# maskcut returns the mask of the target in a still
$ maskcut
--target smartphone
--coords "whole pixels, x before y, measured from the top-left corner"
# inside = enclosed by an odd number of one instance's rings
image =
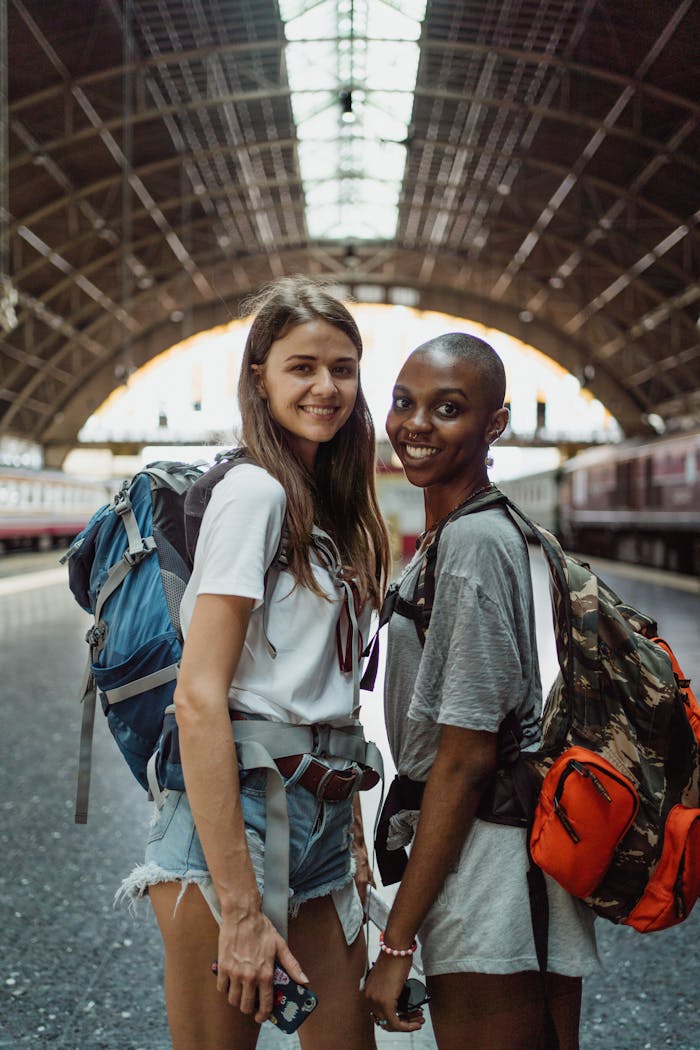
[[[318,1005],[318,998],[312,990],[292,980],[289,975],[279,961],[275,960],[273,975],[273,1006],[269,1020],[284,1033],[291,1034],[297,1030]],[[211,967],[212,973],[217,974],[219,969],[215,961]]]
[[[276,959],[273,975],[273,1005],[270,1021],[278,1027],[280,1031],[290,1034],[296,1031],[303,1022],[311,1014],[318,1004],[318,999],[315,993],[307,987],[299,984],[292,980],[280,963]]]

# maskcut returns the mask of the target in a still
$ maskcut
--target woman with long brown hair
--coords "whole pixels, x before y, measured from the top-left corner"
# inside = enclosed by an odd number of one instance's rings
[[[372,609],[378,605],[387,570],[388,542],[374,493],[374,431],[358,375],[363,345],[355,322],[343,304],[321,286],[305,278],[285,278],[266,288],[257,301],[242,363],[239,392],[246,459],[216,484],[203,518],[192,575],[180,608],[185,640],[175,704],[186,792],[167,792],[152,827],[145,861],[124,884],[130,896],[149,895],[164,940],[168,1018],[175,1050],[252,1050],[274,1006],[295,1012],[277,986],[273,996],[273,967],[278,961],[294,983],[308,984],[319,1001],[298,1032],[304,1050],[324,1050],[331,1025],[335,1049],[358,1050],[375,1046],[359,988],[365,962],[362,908],[353,876],[351,826],[355,827],[359,882],[368,880],[356,792],[376,782],[372,746],[365,743],[357,719],[358,661]]]

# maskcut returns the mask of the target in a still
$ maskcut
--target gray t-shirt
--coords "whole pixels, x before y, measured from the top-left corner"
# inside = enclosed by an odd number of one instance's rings
[[[447,525],[439,541],[433,614],[423,650],[413,622],[397,614],[390,621],[389,656],[385,682],[385,711],[390,746],[398,772],[424,782],[428,777],[436,754],[441,724],[496,732],[505,715],[515,708],[525,731],[525,746],[535,745],[540,737],[536,719],[541,707],[541,691],[528,552],[523,536],[503,508],[495,507],[459,519]],[[494,824],[476,818],[472,823],[461,849],[419,931],[426,975],[466,972],[501,974],[537,970],[527,887],[528,860],[525,829]],[[549,907],[549,971],[571,976],[587,975],[598,968],[593,927],[594,913],[546,876]],[[391,817],[388,840],[390,850],[411,843],[420,811],[404,811]],[[408,568],[400,588],[401,596],[411,601],[420,567],[420,558]]]
[[[435,756],[441,724],[496,733],[507,712],[517,711],[524,731],[523,747],[538,742],[538,717],[541,707],[541,688],[536,643],[534,608],[527,546],[520,531],[503,508],[493,507],[449,522],[439,540],[433,609],[424,649],[412,621],[395,613],[390,622],[387,669],[385,683],[385,713],[389,743],[398,773],[426,781]],[[422,558],[417,556],[407,569],[400,586],[400,596],[412,600]]]

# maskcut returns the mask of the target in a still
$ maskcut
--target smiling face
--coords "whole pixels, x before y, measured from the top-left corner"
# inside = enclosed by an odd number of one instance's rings
[[[319,444],[330,441],[351,416],[357,397],[359,378],[358,352],[350,338],[341,330],[322,320],[313,320],[293,327],[272,344],[264,364],[251,366],[257,378],[258,393],[267,401],[272,418],[285,430],[290,446],[306,466],[313,467]]]
[[[507,409],[490,407],[475,363],[439,349],[415,352],[408,358],[397,379],[386,424],[387,433],[411,483],[429,491],[432,500],[449,510],[486,481],[486,456],[489,444],[499,436],[508,421]]]

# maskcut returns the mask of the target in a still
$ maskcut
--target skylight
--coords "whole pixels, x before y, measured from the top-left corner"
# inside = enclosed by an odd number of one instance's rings
[[[406,141],[412,109],[419,54],[418,41],[427,0],[278,0],[287,40],[285,55],[298,141],[298,154],[306,201],[306,217],[309,236],[318,239],[392,239],[396,230],[399,198],[406,160]]]

